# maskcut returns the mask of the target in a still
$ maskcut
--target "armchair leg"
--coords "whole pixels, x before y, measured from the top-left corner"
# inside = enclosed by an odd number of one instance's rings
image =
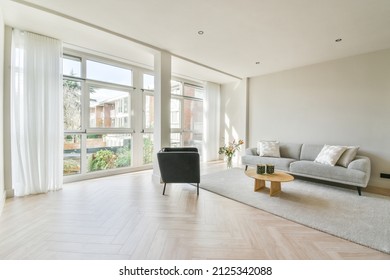
[[[361,187],[357,187],[358,193],[360,197],[361,195]]]
[[[165,184],[164,182],[163,195],[165,195],[166,182]]]
[[[248,168],[248,165],[246,165],[245,170],[246,172]]]
[[[197,194],[199,197],[199,183],[197,183]]]

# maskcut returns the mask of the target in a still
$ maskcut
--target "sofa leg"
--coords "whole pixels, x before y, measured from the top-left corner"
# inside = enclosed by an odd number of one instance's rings
[[[166,182],[165,184],[164,182],[163,195],[165,195]]]
[[[248,168],[248,165],[246,165],[245,170],[246,172]]]
[[[199,197],[199,183],[197,183],[197,194]]]
[[[357,187],[358,193],[360,197],[361,195],[361,187]]]

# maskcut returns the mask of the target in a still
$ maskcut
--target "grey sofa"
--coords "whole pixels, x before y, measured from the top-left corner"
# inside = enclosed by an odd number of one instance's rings
[[[260,157],[257,153],[257,148],[250,148],[246,149],[246,153],[242,158],[242,164],[246,165],[246,169],[249,166],[255,166],[258,164],[274,164],[276,169],[295,175],[305,177],[333,182],[357,187],[359,195],[361,195],[361,188],[365,188],[367,185],[370,177],[371,167],[370,159],[365,156],[357,155],[347,167],[326,165],[314,162],[317,156],[321,151],[324,145],[311,144],[279,143],[280,158],[272,157]]]

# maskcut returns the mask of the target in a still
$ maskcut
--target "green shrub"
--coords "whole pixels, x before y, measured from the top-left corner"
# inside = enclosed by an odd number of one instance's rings
[[[148,164],[153,162],[153,142],[148,138],[144,138],[144,149],[143,162],[144,164]]]
[[[129,148],[125,147],[126,148],[122,148],[118,149],[117,154],[117,158],[115,164],[116,167],[125,167],[130,166],[131,162],[131,152]]]
[[[114,168],[117,157],[112,151],[105,149],[104,150],[100,150],[95,153],[90,157],[89,166],[89,171],[104,170]]]

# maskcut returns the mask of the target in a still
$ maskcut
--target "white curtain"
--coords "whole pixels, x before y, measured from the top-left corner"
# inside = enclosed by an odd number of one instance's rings
[[[215,83],[210,82],[206,82],[205,87],[204,110],[203,109],[204,118],[203,145],[203,153],[202,157],[205,162],[219,159],[219,154],[218,154],[220,139],[220,85]]]
[[[11,90],[11,142],[12,164],[12,185],[16,196],[22,196],[32,194],[43,193],[53,190],[62,189],[63,127],[63,113],[62,72],[62,43],[55,39],[14,29],[12,36]]]

